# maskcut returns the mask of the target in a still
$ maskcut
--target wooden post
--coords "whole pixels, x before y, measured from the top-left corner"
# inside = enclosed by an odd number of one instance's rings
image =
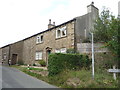
[[[115,66],[113,66],[113,69],[108,69],[108,72],[113,73],[113,77],[115,81],[116,79],[116,73],[120,73],[120,69],[115,69]]]
[[[116,74],[117,73],[113,72],[113,77],[115,81],[116,79]],[[113,70],[115,70],[115,66],[113,66]]]

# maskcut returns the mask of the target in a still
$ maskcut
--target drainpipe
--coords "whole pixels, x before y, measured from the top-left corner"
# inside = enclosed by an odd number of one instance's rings
[[[9,63],[10,57],[10,53],[11,47],[9,44],[9,52],[8,61],[8,65]]]

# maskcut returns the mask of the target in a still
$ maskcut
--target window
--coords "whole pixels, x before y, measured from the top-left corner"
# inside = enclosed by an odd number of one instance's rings
[[[37,36],[36,41],[36,43],[42,43],[43,41],[43,35],[39,35],[41,36]]]
[[[7,58],[5,54],[4,57],[5,60]]]
[[[61,53],[66,53],[66,48],[62,48],[61,51]]]
[[[60,30],[56,30],[56,38],[60,38],[61,36],[61,31]]]
[[[66,25],[65,27],[61,28],[61,33],[62,31],[61,36],[62,37],[66,36]]]
[[[36,60],[41,60],[42,58],[42,51],[38,52],[36,52]]]
[[[60,48],[62,49],[57,49],[56,48],[55,53],[66,53],[67,48],[66,50],[66,48]]]
[[[60,53],[61,52],[58,48],[57,50],[56,48],[55,53]]]
[[[56,29],[56,38],[65,37],[66,35],[66,26],[65,26],[61,28],[60,27],[57,31]]]

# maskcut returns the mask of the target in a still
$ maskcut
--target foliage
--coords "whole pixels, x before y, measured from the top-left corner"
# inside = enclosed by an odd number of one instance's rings
[[[86,55],[73,54],[69,54],[55,53],[57,54],[53,54],[49,55],[48,64],[48,68],[49,74],[50,76],[55,75],[59,73],[65,69],[68,69],[73,70],[71,69],[76,70],[77,70],[83,67],[89,68],[88,67],[90,66],[90,62],[91,62],[88,56]]]
[[[30,67],[29,70],[33,70],[42,71],[44,70],[39,68],[34,68]]]
[[[34,62],[33,66],[37,66]]]
[[[14,66],[17,68],[29,75],[30,75],[39,79],[47,82],[60,88],[116,88],[120,87],[118,85],[118,80],[114,81],[116,80],[113,80],[113,75],[111,73],[107,73],[105,72],[101,73],[95,72],[95,78],[96,79],[92,80],[91,70],[92,72],[91,68],[90,70],[87,70],[83,68],[80,70],[65,70],[62,72],[54,76],[42,76],[39,74],[33,73],[35,72],[30,72],[30,70],[26,69],[28,68],[18,66]],[[76,87],[73,85],[71,86],[67,84],[67,80],[70,78],[78,78],[80,81],[80,85],[76,86]],[[75,84],[77,83],[72,83]]]
[[[67,49],[67,53],[76,53],[75,49],[71,48],[69,49]]]
[[[46,62],[44,60],[40,60],[39,63],[41,66],[46,66]]]
[[[84,39],[82,43],[90,43],[91,42],[89,38],[85,38],[87,39]]]
[[[118,49],[120,46],[118,42],[118,37],[120,37],[120,35],[118,33],[118,28],[120,28],[120,19],[116,18],[111,13],[110,15],[110,11],[108,9],[104,9],[101,13],[97,20],[95,22],[94,29],[93,33],[94,31],[94,40],[97,42],[104,42],[106,43],[105,46],[106,47],[116,56],[118,55]]]

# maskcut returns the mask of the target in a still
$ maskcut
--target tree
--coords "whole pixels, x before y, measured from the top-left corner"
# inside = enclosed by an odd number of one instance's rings
[[[120,46],[118,41],[119,33],[118,34],[119,29],[117,28],[120,28],[120,19],[118,18],[114,18],[116,17],[112,15],[108,9],[104,9],[101,13],[97,20],[96,20],[94,25],[94,29],[93,34],[94,32],[94,38],[95,42],[103,42],[105,43],[105,47],[107,47],[113,54],[113,55],[117,56],[118,55],[118,51]]]

